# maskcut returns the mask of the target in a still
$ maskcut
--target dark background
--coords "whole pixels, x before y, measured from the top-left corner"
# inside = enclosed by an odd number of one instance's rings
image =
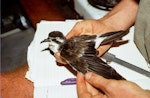
[[[17,68],[26,64],[27,64],[27,49],[34,36],[34,33],[36,29],[36,23],[37,23],[44,19],[44,20],[55,21],[62,21],[66,19],[77,19],[82,18],[74,9],[74,5],[73,0],[1,0],[1,70],[2,72],[7,71],[13,70]],[[25,20],[24,21],[27,25],[24,26],[22,22],[21,21],[21,17],[24,17]]]

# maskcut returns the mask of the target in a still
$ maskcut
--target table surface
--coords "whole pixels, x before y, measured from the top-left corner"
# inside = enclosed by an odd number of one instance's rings
[[[33,89],[34,91],[33,83],[25,78],[25,75],[28,69],[28,65],[23,65],[25,66],[22,66],[12,71],[6,72],[1,73],[1,94],[0,96],[3,98],[33,98]]]

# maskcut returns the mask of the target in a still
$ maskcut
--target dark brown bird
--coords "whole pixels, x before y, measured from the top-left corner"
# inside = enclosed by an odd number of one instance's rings
[[[47,39],[44,40],[40,43],[47,42],[49,43],[49,47],[45,50],[49,49],[53,54],[57,52],[60,52],[61,57],[66,60],[67,63],[74,69],[84,74],[89,71],[92,72],[93,72],[102,76],[109,79],[115,79],[117,80],[124,79],[121,75],[116,72],[115,69],[110,66],[98,57],[97,56],[98,52],[96,49],[101,45],[107,44],[111,42],[119,40],[125,35],[129,32],[127,31],[123,31],[109,32],[104,34],[92,35],[86,35],[76,36],[69,39],[66,39],[64,35],[61,32],[57,31],[52,31],[54,32],[50,32]]]

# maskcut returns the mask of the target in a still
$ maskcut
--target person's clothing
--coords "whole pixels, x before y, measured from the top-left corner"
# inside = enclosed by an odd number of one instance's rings
[[[150,63],[150,0],[140,0],[140,1],[137,17],[136,16],[135,28],[134,41],[136,44],[139,50],[144,57],[147,62]]]

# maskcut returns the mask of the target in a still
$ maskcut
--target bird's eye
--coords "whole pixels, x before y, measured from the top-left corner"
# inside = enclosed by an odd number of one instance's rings
[[[52,41],[56,41],[56,39],[51,39]]]

